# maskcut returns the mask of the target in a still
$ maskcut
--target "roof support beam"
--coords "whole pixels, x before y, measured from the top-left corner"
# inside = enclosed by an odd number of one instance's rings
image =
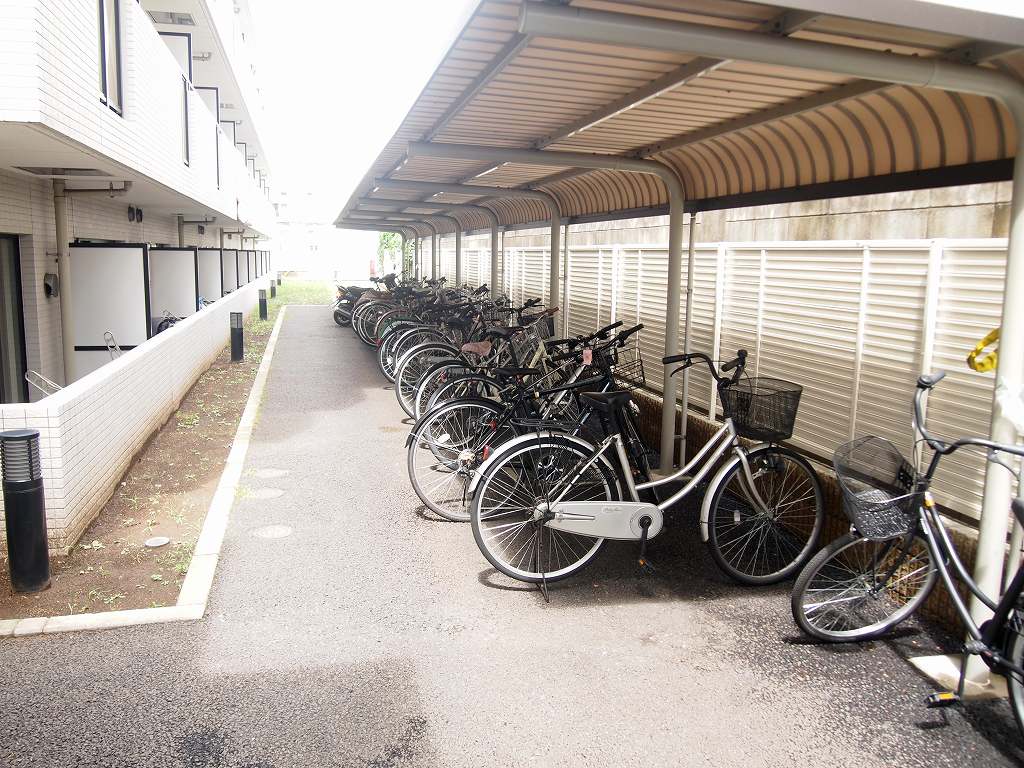
[[[366,206],[383,206],[391,208],[397,208],[399,213],[403,213],[408,207],[425,208],[432,208],[440,210],[455,211],[463,210],[481,213],[488,218],[490,225],[491,247],[491,288],[497,285],[497,269],[499,245],[499,221],[496,213],[491,209],[481,205],[465,204],[458,204],[434,201],[412,201],[366,197],[357,199],[357,207],[365,210]],[[461,271],[457,266],[457,271],[461,276]],[[456,251],[461,254],[461,247]]]
[[[557,252],[560,231],[561,213],[557,200],[549,193],[539,190],[517,189],[498,187],[453,184],[391,179],[376,179],[373,189],[414,191],[426,194],[449,194],[470,195],[475,197],[512,198],[526,198],[540,200],[548,209],[550,217],[552,252]],[[492,229],[492,249],[491,284],[492,292],[498,286],[503,285],[503,263],[499,272],[496,244],[496,229]],[[557,297],[557,287],[552,296]],[[417,201],[410,201],[410,205],[414,205]]]
[[[998,398],[1001,392],[1017,393],[1024,385],[1024,84],[1004,73],[937,59],[925,59],[812,41],[768,36],[687,23],[645,19],[630,15],[529,3],[521,7],[520,32],[568,39],[725,57],[738,50],[745,61],[819,69],[872,81],[971,93],[1000,100],[1016,121],[1017,135],[1005,289],[1003,301],[1000,352],[990,426],[990,438],[997,443],[1014,443],[1017,439],[1017,428],[1005,414]],[[1000,591],[1012,480],[1010,474],[989,461],[986,472],[974,577],[982,592],[996,596]],[[968,663],[968,678],[979,683],[988,680],[988,669],[977,659]],[[971,617],[979,625],[993,613],[976,596],[971,603]]]
[[[610,157],[580,153],[517,149],[448,144],[410,143],[408,150],[408,157],[434,157],[516,163],[534,165],[575,166],[646,174],[658,177],[667,188],[670,202],[670,218],[665,355],[676,355],[679,350],[679,316],[681,281],[683,213],[685,203],[682,183],[672,169],[656,161]],[[662,411],[661,470],[671,470],[674,462],[676,390],[670,367],[663,366],[663,382],[664,402]],[[551,244],[551,269],[549,292],[553,302],[558,295],[559,248],[554,237]],[[684,350],[688,351],[690,330],[687,326],[684,336]],[[693,262],[691,261],[688,282],[692,285]],[[686,411],[684,407],[683,414],[683,436],[685,437]]]
[[[430,141],[443,131],[455,116],[503,69],[507,62],[516,56],[528,42],[529,38],[521,33],[512,36],[506,44],[438,119],[434,124],[423,136],[423,140]]]
[[[532,147],[540,149],[586,130],[625,111],[683,85],[725,63],[726,59],[711,57],[697,57],[688,62],[581,118],[533,142]],[[790,10],[763,24],[760,29],[780,35],[792,34],[818,18],[819,14]]]
[[[577,120],[564,126],[532,143],[533,148],[540,149],[584,131],[627,110],[659,96],[717,67],[724,62],[721,58],[697,57],[633,91]]]

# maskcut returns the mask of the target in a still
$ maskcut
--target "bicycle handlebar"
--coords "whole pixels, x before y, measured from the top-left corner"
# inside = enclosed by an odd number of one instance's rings
[[[671,373],[672,375],[693,365],[695,361],[702,361],[707,364],[714,379],[720,384],[727,380],[731,383],[736,383],[744,371],[748,352],[741,348],[734,359],[724,363],[721,367],[722,374],[733,370],[732,377],[722,377],[716,369],[714,361],[706,354],[697,352],[680,354],[667,356],[662,358],[663,365],[668,365],[679,362],[685,363]]]
[[[943,455],[948,455],[965,446],[975,446],[1024,457],[1024,445],[1013,445],[997,443],[988,439],[976,437],[961,438],[952,442],[947,442],[936,437],[928,432],[924,425],[922,406],[925,395],[941,381],[947,375],[943,370],[929,374],[924,374],[919,377],[917,383],[917,390],[914,400],[914,426],[928,445],[937,453]]]
[[[615,342],[621,345],[631,336],[644,328],[644,324],[639,324],[617,334],[615,338]]]
[[[745,361],[747,356],[747,351],[743,349],[739,349],[737,352],[737,357],[733,360],[726,363],[721,367],[721,371],[726,372],[731,371],[739,365],[745,365]]]

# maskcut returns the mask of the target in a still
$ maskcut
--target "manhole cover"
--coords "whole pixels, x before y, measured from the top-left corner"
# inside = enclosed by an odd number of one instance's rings
[[[150,548],[156,548],[164,546],[170,542],[170,538],[166,536],[156,536],[145,540],[144,545]]]
[[[254,470],[251,474],[253,477],[261,479],[274,479],[289,475],[289,470],[268,468],[264,469]]]
[[[289,536],[294,531],[290,527],[282,525],[271,525],[259,528],[252,531],[252,535],[260,538],[269,539],[277,539]]]
[[[246,495],[250,498],[257,499],[273,499],[282,496],[284,492],[282,489],[274,488],[260,488],[249,491]]]

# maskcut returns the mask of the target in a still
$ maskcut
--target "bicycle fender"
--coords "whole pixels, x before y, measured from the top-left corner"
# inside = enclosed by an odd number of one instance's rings
[[[709,539],[709,520],[711,503],[720,484],[728,472],[740,462],[739,456],[733,454],[731,458],[722,465],[709,482],[707,490],[702,500],[700,516],[700,533],[702,541],[706,543]],[[747,452],[748,457],[768,446],[762,443],[751,447]]]
[[[539,435],[536,431],[516,437],[504,443],[487,458],[476,470],[467,491],[468,495],[472,497],[482,476],[497,459],[521,444],[534,439]],[[555,434],[562,438],[577,444],[583,448],[589,453],[593,450],[594,446],[581,439],[562,432],[553,432],[543,429],[540,434],[544,436]]]

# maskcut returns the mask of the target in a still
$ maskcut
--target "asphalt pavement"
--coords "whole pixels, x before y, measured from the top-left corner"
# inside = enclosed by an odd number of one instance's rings
[[[1017,764],[1023,746],[1006,702],[972,703],[959,710],[929,711],[921,703],[931,688],[904,660],[934,650],[934,637],[914,626],[891,641],[825,648],[804,641],[788,613],[788,585],[767,589],[740,588],[717,572],[689,516],[677,515],[648,552],[659,571],[651,578],[637,574],[635,545],[610,544],[585,574],[552,587],[550,598],[495,573],[478,552],[467,524],[441,522],[422,510],[407,481],[404,443],[409,427],[369,348],[334,323],[327,308],[292,306],[286,316],[206,615],[200,622],[0,640],[0,766],[123,766],[272,768],[326,766],[393,768],[409,766],[996,766]]]

